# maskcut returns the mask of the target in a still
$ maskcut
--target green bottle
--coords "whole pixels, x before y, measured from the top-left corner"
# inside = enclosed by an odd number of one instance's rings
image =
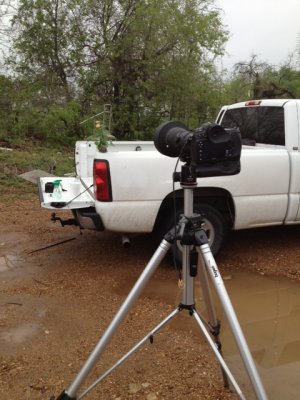
[[[61,180],[59,179],[54,181],[53,180],[54,187],[52,196],[53,200],[61,200],[62,196],[61,184]]]

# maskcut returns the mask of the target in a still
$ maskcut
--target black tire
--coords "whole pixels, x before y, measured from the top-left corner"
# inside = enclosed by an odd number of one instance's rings
[[[203,223],[203,228],[205,229],[210,247],[213,254],[215,257],[217,255],[225,239],[228,229],[228,227],[221,214],[218,210],[211,206],[207,204],[203,203],[196,203],[194,207],[194,212],[202,215],[204,224]],[[163,238],[164,234],[168,232],[174,225],[174,214],[171,213],[162,220],[160,227],[160,237]],[[181,264],[181,255],[180,244],[172,246],[172,259],[175,256],[177,263]],[[183,209],[176,209],[178,218],[179,219],[180,214],[183,214]]]

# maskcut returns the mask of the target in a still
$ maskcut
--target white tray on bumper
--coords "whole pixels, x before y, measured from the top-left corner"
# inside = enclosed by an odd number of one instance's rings
[[[84,181],[74,177],[42,177],[38,179],[38,184],[41,207],[51,209],[73,209],[84,208],[94,206],[95,203],[92,186],[93,186],[93,182],[92,178],[88,179]],[[58,179],[61,180],[61,189],[62,197],[58,200],[54,200],[52,193],[47,193],[45,188],[47,183],[51,183]]]

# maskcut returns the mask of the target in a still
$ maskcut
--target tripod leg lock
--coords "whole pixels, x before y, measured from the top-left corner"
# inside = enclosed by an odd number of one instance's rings
[[[210,331],[213,336],[217,338],[220,334],[221,326],[221,324],[219,320],[217,320],[217,325],[213,326],[209,322]]]
[[[205,231],[203,230],[205,229],[200,229],[195,232],[195,244],[196,246],[200,246],[208,243],[208,239]]]
[[[164,238],[168,243],[173,244],[175,243],[178,230],[177,226],[175,227],[174,227],[167,232],[164,236]]]

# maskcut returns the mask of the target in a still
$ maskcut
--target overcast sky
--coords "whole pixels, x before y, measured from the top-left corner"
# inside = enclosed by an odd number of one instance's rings
[[[226,48],[228,55],[223,58],[223,66],[228,69],[236,62],[250,60],[251,54],[257,54],[259,61],[265,61],[273,65],[279,65],[287,60],[289,54],[295,52],[298,39],[300,43],[300,0],[216,0],[216,4],[223,10],[223,21],[230,33],[230,38]]]

